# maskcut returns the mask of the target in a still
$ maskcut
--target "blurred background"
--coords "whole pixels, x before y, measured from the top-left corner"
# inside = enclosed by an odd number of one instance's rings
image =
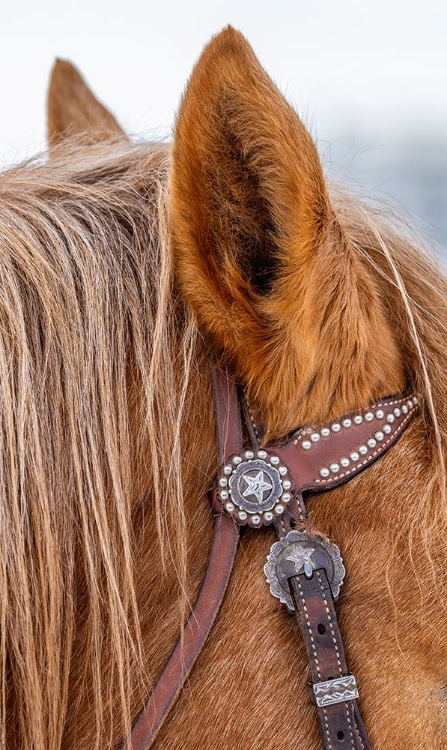
[[[55,57],[68,58],[77,65],[99,98],[111,109],[129,132],[152,138],[169,138],[180,95],[193,65],[206,41],[226,24],[233,24],[245,34],[265,67],[299,113],[317,141],[328,174],[347,184],[362,185],[362,195],[397,203],[447,257],[447,4],[446,0],[378,0],[368,3],[351,0],[199,0],[161,2],[133,0],[81,0],[70,4],[52,0],[3,4],[0,55],[0,99],[2,106],[0,129],[0,165],[4,168],[45,148],[45,96],[50,70]]]

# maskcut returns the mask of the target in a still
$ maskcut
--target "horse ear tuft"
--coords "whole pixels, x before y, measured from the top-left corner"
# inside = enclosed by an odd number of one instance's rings
[[[76,68],[68,61],[57,59],[53,67],[50,79],[47,101],[47,117],[48,139],[50,145],[60,141],[67,137],[78,135],[84,135],[87,143],[93,143],[105,140],[117,134],[123,134],[123,130],[114,117],[95,97]]]

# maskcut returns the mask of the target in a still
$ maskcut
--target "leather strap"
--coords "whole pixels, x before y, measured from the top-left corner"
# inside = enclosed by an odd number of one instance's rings
[[[220,513],[215,518],[214,534],[211,552],[206,573],[195,606],[184,628],[183,636],[177,643],[152,693],[133,727],[130,742],[123,745],[123,750],[148,750],[155,739],[195,663],[207,639],[224,597],[232,569],[239,538],[239,528],[231,518]],[[221,465],[229,453],[241,452],[242,447],[242,429],[236,388],[225,372],[214,370],[214,385],[219,457]]]
[[[349,693],[337,678],[349,677],[330,587],[324,568],[314,571],[310,580],[304,573],[288,579],[295,608],[295,614],[306,644],[314,685],[320,686],[324,683],[328,683],[327,695],[343,697]],[[337,748],[341,750],[367,750],[369,746],[355,698],[316,707],[317,708],[324,748],[330,750]]]

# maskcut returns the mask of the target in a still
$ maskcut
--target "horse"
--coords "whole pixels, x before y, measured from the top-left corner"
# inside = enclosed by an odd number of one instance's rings
[[[240,33],[228,27],[209,42],[194,68],[179,107],[172,144],[133,142],[68,62],[55,63],[48,95],[48,155],[8,169],[0,177],[0,473],[0,581],[1,747],[10,750],[59,750],[116,748],[126,738],[180,636],[205,574],[213,527],[206,496],[215,478],[218,460],[211,374],[215,366],[228,368],[265,425],[266,441],[280,440],[300,426],[321,425],[410,387],[419,397],[418,413],[398,442],[381,459],[349,483],[307,498],[307,526],[339,545],[347,574],[336,609],[349,667],[358,680],[361,712],[375,750],[443,749],[447,735],[446,554],[447,511],[445,459],[447,447],[447,279],[421,240],[384,207],[370,206],[325,179],[315,143]],[[156,748],[296,748],[314,750],[321,742],[314,708],[307,695],[308,668],[305,647],[290,616],[268,592],[262,569],[272,538],[270,528],[243,533],[226,597],[203,651],[152,746]]]

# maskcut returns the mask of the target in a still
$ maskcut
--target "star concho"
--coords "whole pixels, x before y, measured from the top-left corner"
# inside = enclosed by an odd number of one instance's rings
[[[272,595],[288,606],[289,611],[294,612],[294,606],[288,583],[288,579],[296,575],[304,574],[307,578],[311,578],[314,571],[324,569],[335,600],[337,599],[344,578],[345,570],[338,547],[319,535],[294,530],[272,545],[264,570]]]
[[[253,451],[247,450],[241,455],[235,455],[231,457],[228,464],[223,467],[223,472],[218,482],[219,488],[218,496],[225,512],[233,517],[238,524],[259,527],[274,523],[275,519],[284,513],[286,505],[292,500],[292,483],[289,477],[287,468],[280,463],[280,459],[276,456],[271,456],[264,450]]]

